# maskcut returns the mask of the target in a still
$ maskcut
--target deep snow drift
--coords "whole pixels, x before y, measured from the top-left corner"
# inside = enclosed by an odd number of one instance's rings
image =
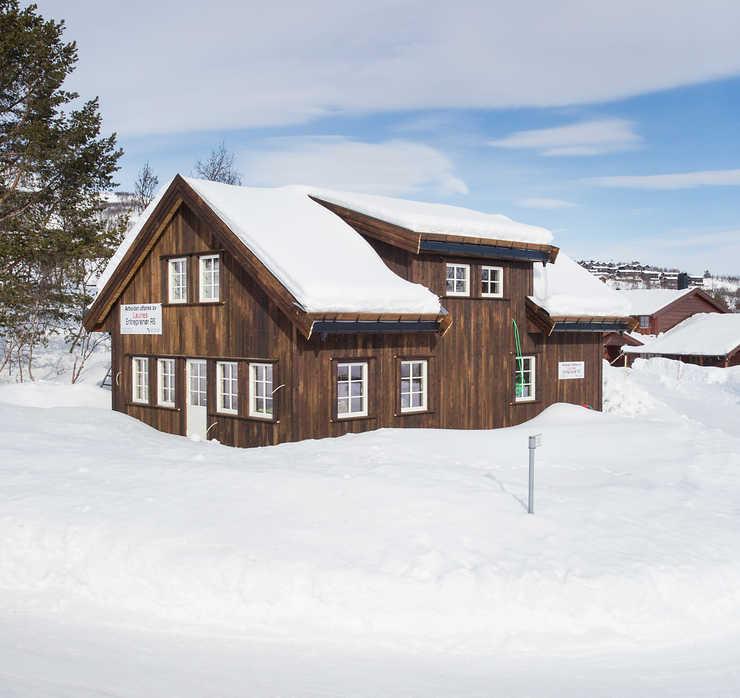
[[[489,695],[497,677],[507,676],[506,695],[579,695],[576,685],[548,680],[562,663],[597,677],[610,673],[623,694],[701,695],[737,694],[740,682],[734,663],[709,647],[737,655],[740,643],[740,369],[704,369],[655,360],[636,362],[635,368],[606,370],[607,415],[561,404],[520,428],[490,431],[389,430],[262,449],[240,450],[161,434],[130,418],[94,407],[55,407],[52,386],[47,408],[40,409],[42,386],[0,387],[0,620],[18,642],[0,643],[0,677],[20,695],[44,695],[33,672],[73,685],[58,645],[104,661],[140,655],[142,643],[162,661],[144,664],[152,686],[193,659],[221,647],[212,674],[228,676],[242,666],[278,668],[296,661],[307,673],[284,690],[290,695],[378,695],[397,687],[402,695]],[[537,431],[544,435],[537,457],[536,515],[526,515],[526,436]],[[406,678],[380,686],[377,674],[396,662],[400,672],[449,671],[450,680],[411,686]],[[115,687],[89,679],[85,686],[119,695],[157,695],[120,677]],[[620,669],[642,662],[669,672],[646,687]],[[348,675],[316,684],[312,666],[346,662]],[[232,678],[218,685],[218,695],[249,695]],[[102,644],[81,639],[101,624],[108,639]],[[250,695],[275,695],[275,683],[266,681]],[[534,657],[546,675],[536,680],[528,674]],[[696,667],[690,678],[671,671],[680,665]],[[714,665],[697,665],[712,654]]]

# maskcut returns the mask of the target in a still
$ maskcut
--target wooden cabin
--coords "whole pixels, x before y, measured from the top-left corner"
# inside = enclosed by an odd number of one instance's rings
[[[645,358],[662,357],[698,365],[724,368],[740,365],[740,314],[701,313],[688,318],[667,332],[640,346],[625,346],[623,350],[626,356],[630,356],[630,361],[636,358]]]
[[[636,332],[641,334],[656,335],[668,331],[689,317],[699,313],[727,313],[728,309],[720,302],[713,298],[702,289],[694,287],[679,290],[661,289],[642,289],[618,290],[619,294],[624,296],[630,303],[630,314],[637,323]]]
[[[84,319],[87,329],[110,333],[112,348],[112,407],[166,432],[246,447],[333,436],[385,427],[413,427],[483,429],[519,424],[557,401],[602,408],[602,333],[634,328],[615,294],[553,247],[549,231],[493,215],[447,206],[294,187],[265,189],[231,186],[177,176],[147,209],[117,251],[100,280],[98,294]],[[573,300],[588,295],[583,305]]]

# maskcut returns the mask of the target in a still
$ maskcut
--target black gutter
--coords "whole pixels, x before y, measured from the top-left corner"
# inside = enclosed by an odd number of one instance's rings
[[[312,334],[318,333],[323,335],[332,334],[377,334],[386,333],[390,334],[407,333],[437,333],[440,329],[437,321],[347,321],[335,320],[333,321],[315,321],[312,326]]]
[[[622,323],[599,323],[577,322],[556,322],[552,332],[596,332],[600,333],[613,331],[620,332],[629,331],[629,326]]]
[[[421,252],[433,252],[446,254],[499,259],[506,259],[522,261],[536,261],[547,263],[550,258],[550,252],[543,250],[485,245],[473,243],[462,243],[431,240],[421,240],[419,248]]]

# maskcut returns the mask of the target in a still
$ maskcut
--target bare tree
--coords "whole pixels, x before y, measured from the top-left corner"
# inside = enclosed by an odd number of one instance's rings
[[[212,150],[208,158],[204,161],[197,160],[195,167],[195,173],[198,177],[227,184],[238,185],[242,184],[241,174],[234,168],[234,154],[227,151],[223,142],[221,142],[218,147]]]
[[[153,199],[159,185],[159,180],[150,165],[148,160],[139,172],[134,185],[134,204],[137,212],[143,211]]]

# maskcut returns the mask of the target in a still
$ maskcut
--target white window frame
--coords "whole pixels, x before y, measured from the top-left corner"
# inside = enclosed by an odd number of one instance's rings
[[[274,413],[274,401],[273,397],[274,391],[273,387],[274,383],[274,364],[270,363],[257,363],[249,363],[249,416],[256,418],[268,420],[272,420]],[[269,382],[265,376],[265,378],[259,381],[257,373],[259,368],[265,369],[263,375],[266,376],[266,372],[269,368],[270,374]],[[262,383],[263,389],[263,395],[257,395],[257,385]],[[270,399],[269,412],[267,410],[267,400]],[[265,410],[260,411],[260,403]]]
[[[427,411],[428,407],[428,360],[424,359],[409,359],[400,361],[400,386],[399,384],[401,412],[405,414],[410,413]],[[413,403],[413,396],[421,394],[421,405],[405,407],[403,405],[403,395],[409,395],[409,402]],[[421,378],[421,393],[418,392],[413,390],[413,380]],[[408,378],[404,379],[403,374],[403,366],[408,364],[410,373]],[[403,383],[405,379],[409,381],[409,391],[403,391]],[[414,366],[421,366],[420,376],[415,375]]]
[[[199,257],[199,302],[216,302],[220,301],[220,255],[216,254],[214,255],[203,255]],[[210,260],[216,261],[211,272],[211,283],[207,284],[204,283],[206,270],[205,269],[205,263]],[[206,289],[210,289],[210,293],[215,293],[215,295],[210,297],[206,297]]]
[[[158,382],[158,405],[165,407],[174,407],[176,398],[176,386],[175,359],[171,358],[161,358],[157,360]],[[171,379],[170,385],[165,385],[165,374]],[[164,396],[169,392],[171,399],[169,400]]]
[[[445,283],[445,295],[447,296],[470,297],[470,284],[471,268],[469,264],[448,263],[446,264]],[[465,287],[463,291],[448,290],[448,281],[450,280],[447,275],[450,268],[457,269],[465,269],[465,274],[464,279],[465,283]],[[457,282],[459,279],[456,273],[452,281]],[[452,283],[454,287],[457,283]]]
[[[336,390],[336,413],[338,419],[344,419],[368,416],[368,407],[369,403],[368,394],[368,362],[364,361],[362,362],[342,361],[336,363],[336,372],[335,376]],[[351,407],[352,403],[352,398],[358,396],[352,396],[352,384],[360,383],[362,386],[362,392],[361,396],[362,408],[358,411],[352,411]],[[360,366],[362,371],[360,380],[352,378],[352,368]],[[339,374],[342,367],[347,367],[348,371],[348,379],[340,381]],[[340,412],[339,406],[341,400],[347,400],[348,410],[345,412]],[[340,397],[340,384],[347,384],[347,396]]]
[[[188,257],[173,258],[168,260],[168,302],[171,304],[178,304],[187,303],[188,297]],[[184,283],[175,285],[175,276],[179,276],[184,279]],[[175,271],[175,267],[181,263],[182,265],[182,272],[180,273]],[[181,297],[176,294],[176,291],[182,291]]]
[[[639,325],[640,329],[649,329],[651,324],[650,321],[650,315],[640,315],[639,318]],[[645,322],[642,321],[644,320]]]
[[[234,361],[216,361],[216,368],[217,406],[217,412],[225,414],[237,414],[239,397],[238,392],[238,363]],[[229,390],[225,390],[224,384],[227,380],[230,383]],[[233,373],[227,376],[225,369],[228,367],[230,373],[233,369]],[[225,400],[228,396],[230,405],[226,407]]]
[[[487,298],[503,298],[503,267],[493,266],[480,266],[481,296]],[[486,283],[489,289],[498,285],[498,292],[486,292],[483,290]],[[489,280],[484,280],[483,276],[484,272],[489,272]],[[492,274],[498,275],[496,280],[490,278],[491,273]]]
[[[132,402],[138,404],[149,404],[149,361],[147,357],[132,357]],[[143,376],[143,380],[139,379]]]
[[[526,355],[521,357],[515,356],[514,392],[515,402],[532,402],[536,400],[536,356],[532,355]],[[520,371],[519,364],[520,359],[524,362],[530,362],[530,382],[526,384],[530,386],[530,395],[524,396],[516,396],[516,387],[517,383],[516,378]],[[523,362],[521,366],[525,366]]]

